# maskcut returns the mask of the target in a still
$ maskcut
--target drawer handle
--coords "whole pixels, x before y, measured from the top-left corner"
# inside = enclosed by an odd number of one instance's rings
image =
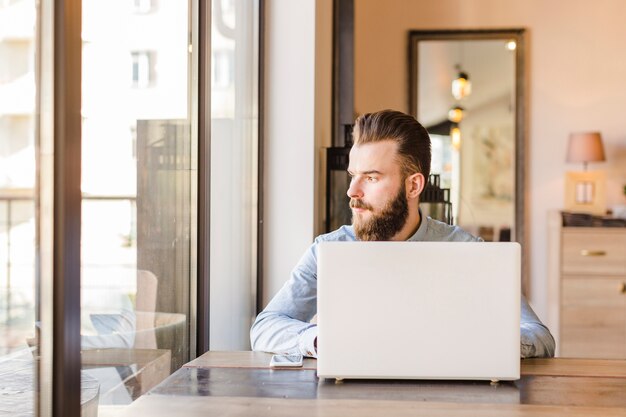
[[[620,291],[622,294],[626,294],[626,282],[622,282],[621,285]]]
[[[583,256],[592,256],[597,257],[602,256],[606,256],[606,251],[602,251],[586,250],[581,250],[580,254]]]

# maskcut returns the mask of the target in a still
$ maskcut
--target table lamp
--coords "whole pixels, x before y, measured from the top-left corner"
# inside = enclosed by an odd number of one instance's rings
[[[599,132],[584,132],[582,133],[572,133],[569,138],[567,151],[566,162],[571,163],[583,163],[583,172],[568,172],[566,186],[566,208],[575,211],[583,211],[601,214],[604,210],[604,197],[605,177],[603,172],[588,171],[587,166],[589,162],[601,162],[606,160],[601,135]]]
[[[587,171],[587,164],[590,162],[598,162],[605,161],[605,154],[600,132],[588,132],[586,133],[574,133],[570,135],[569,139],[566,162],[571,163],[577,163],[582,162],[583,164],[584,171]]]

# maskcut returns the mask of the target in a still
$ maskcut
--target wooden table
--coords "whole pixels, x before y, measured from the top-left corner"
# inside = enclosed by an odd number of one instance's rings
[[[484,381],[391,381],[349,380],[339,385],[329,380],[319,380],[316,376],[316,360],[306,359],[303,368],[296,370],[273,370],[268,367],[271,355],[257,352],[208,352],[177,371],[162,383],[124,410],[122,416],[261,416],[459,416],[626,416],[626,360],[540,359],[522,360],[521,380],[493,385]]]

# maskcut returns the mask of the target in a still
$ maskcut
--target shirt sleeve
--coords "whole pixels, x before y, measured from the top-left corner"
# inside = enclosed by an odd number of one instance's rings
[[[317,357],[315,346],[315,340],[317,336],[317,325],[309,322],[316,315],[317,303],[317,238],[315,243],[307,250],[292,272],[290,278],[262,312],[257,317],[250,332],[252,350],[286,354],[294,354],[299,353],[308,357]]]
[[[522,296],[521,303],[521,318],[520,331],[521,353],[521,358],[540,357],[554,357],[555,351],[555,341],[548,328],[541,322],[528,303],[524,296]]]

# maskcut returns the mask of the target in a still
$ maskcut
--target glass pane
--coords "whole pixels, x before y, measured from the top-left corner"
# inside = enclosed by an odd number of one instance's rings
[[[35,62],[36,44],[35,40],[36,8],[34,0],[0,1],[0,415],[35,415],[36,394],[36,363],[37,345],[35,327],[37,313],[36,302],[38,289],[35,278],[35,242],[36,230],[35,207],[35,183],[36,169],[35,146]]]
[[[211,50],[211,206],[210,220],[210,350],[250,350],[249,331],[255,314],[256,278],[258,128],[258,2],[247,0],[215,0],[212,7]]]
[[[192,141],[189,114],[189,3],[172,0],[146,1],[117,1],[83,0],[83,52],[82,239],[81,332],[83,371],[83,384],[90,382],[99,385],[98,412],[103,415],[135,400],[189,360],[190,289],[192,255],[196,210],[190,201],[196,201],[194,155],[196,144]],[[83,416],[89,411],[83,406]]]

